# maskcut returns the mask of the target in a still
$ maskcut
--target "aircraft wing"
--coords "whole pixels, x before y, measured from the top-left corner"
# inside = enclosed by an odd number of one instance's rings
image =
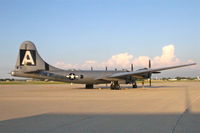
[[[138,78],[143,78],[143,76],[144,74],[153,73],[155,72],[156,73],[160,71],[172,69],[183,67],[194,65],[196,65],[196,63],[190,63],[192,64],[187,64],[174,66],[164,67],[152,69],[143,69],[131,72],[122,72],[113,74],[106,77],[101,78],[101,79],[106,80],[112,80],[123,79],[127,77],[128,76],[132,76]]]

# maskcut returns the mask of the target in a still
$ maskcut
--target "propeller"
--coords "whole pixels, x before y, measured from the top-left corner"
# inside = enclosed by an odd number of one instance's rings
[[[152,73],[150,71],[149,73],[149,85],[151,88],[151,77]],[[151,60],[149,60],[149,69],[151,69]]]

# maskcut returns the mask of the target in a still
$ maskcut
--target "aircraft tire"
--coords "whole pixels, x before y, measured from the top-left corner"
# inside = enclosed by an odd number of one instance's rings
[[[111,88],[110,86],[111,90],[120,90],[120,84],[119,86],[118,82],[115,82],[111,83]]]
[[[132,88],[137,88],[137,85],[135,84],[133,84]]]
[[[86,84],[85,88],[88,89],[93,89],[94,87],[94,85],[92,84]]]

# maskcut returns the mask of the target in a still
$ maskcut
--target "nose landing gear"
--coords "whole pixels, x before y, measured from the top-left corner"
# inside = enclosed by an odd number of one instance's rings
[[[113,90],[120,90],[120,86],[118,82],[119,81],[112,81],[111,84],[110,88]]]

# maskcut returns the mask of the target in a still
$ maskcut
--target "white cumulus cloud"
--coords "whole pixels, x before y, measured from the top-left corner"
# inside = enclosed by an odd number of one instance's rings
[[[172,65],[177,65],[181,63],[180,59],[178,59],[175,55],[175,46],[171,44],[169,45],[168,45],[164,47],[163,47],[162,51],[162,55],[161,56],[157,56],[152,59],[152,64],[153,62],[154,66],[159,66],[157,67],[161,66]]]
[[[131,64],[133,60],[133,55],[132,55],[128,53],[119,53],[121,54],[114,55],[109,59],[103,63],[105,65],[109,67],[116,67],[121,66],[119,67],[125,68]]]
[[[82,64],[67,64],[62,61],[57,62],[55,65],[60,68],[67,69],[89,69],[91,66],[97,69],[104,69],[105,67],[106,66],[110,68],[123,68],[125,69],[130,67],[130,64],[134,64],[134,66],[139,67],[148,67],[148,63],[150,59],[152,62],[152,66],[155,67],[161,67],[166,66],[183,64],[183,62],[175,56],[175,46],[172,44],[165,46],[162,49],[162,55],[151,58],[147,56],[143,56],[135,57],[131,54],[126,52],[125,53],[121,53],[114,55],[106,60],[101,62],[92,60],[88,60],[86,61]],[[194,62],[191,60],[186,61],[189,63]]]

